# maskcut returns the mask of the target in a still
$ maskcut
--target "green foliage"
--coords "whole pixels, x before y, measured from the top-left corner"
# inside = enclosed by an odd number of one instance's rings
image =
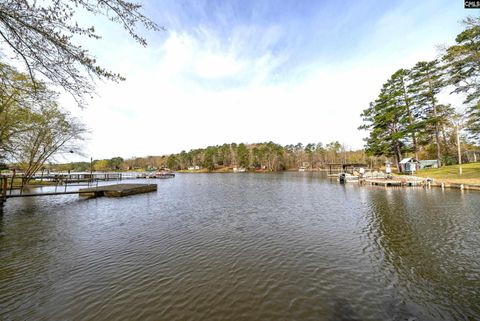
[[[117,170],[121,169],[121,165],[122,165],[124,161],[123,158],[119,157],[114,157],[109,160],[109,168],[112,170]]]
[[[33,86],[26,75],[20,73],[14,68],[0,62],[0,154],[3,159],[7,158],[15,151],[16,147],[13,141],[13,137],[31,129],[32,125],[30,121],[34,107],[34,95]],[[39,98],[45,97],[39,93]]]
[[[362,150],[356,151],[344,151],[338,142],[327,143],[332,149],[327,152],[322,143],[315,144],[311,143],[304,146],[299,144],[282,146],[272,142],[252,144],[237,143],[219,145],[185,151],[167,156],[159,156],[137,157],[124,160],[120,165],[116,165],[112,160],[120,161],[119,157],[95,161],[95,170],[115,170],[115,166],[120,168],[142,170],[165,167],[175,170],[183,171],[192,166],[199,166],[201,171],[228,171],[235,167],[243,167],[250,170],[277,171],[288,169],[297,169],[304,162],[309,162],[311,168],[318,168],[329,162],[354,162],[367,163],[366,154]],[[79,163],[67,164],[63,167],[55,166],[59,169],[65,171],[69,169],[77,171],[89,171],[89,163]]]
[[[82,140],[86,130],[83,124],[59,107],[57,103],[57,94],[47,89],[45,84],[38,82],[34,84],[28,76],[18,72],[13,68],[4,64],[0,63],[0,72],[2,76],[0,84],[0,153],[5,160],[16,163],[24,171],[24,176],[27,181],[49,160],[55,156],[78,147],[78,143]]]
[[[397,167],[400,160],[408,131],[405,120],[407,115],[406,104],[398,104],[398,92],[395,87],[395,79],[393,76],[383,86],[378,97],[361,115],[365,124],[359,128],[369,130],[370,134],[366,141],[366,151],[369,155],[380,156],[394,157]]]
[[[203,167],[208,168],[206,169],[213,170],[215,167],[215,156],[216,148],[212,146],[208,146],[210,147],[207,147],[204,153],[203,160],[203,164],[202,162]]]
[[[178,169],[178,164],[177,157],[174,156],[176,155],[171,155],[167,158],[166,165],[169,169],[173,169],[174,170]]]
[[[452,106],[440,104],[437,97],[440,92],[449,86],[453,85],[455,89],[452,93],[461,93],[466,95],[465,103],[468,108],[467,117],[467,129],[473,137],[480,140],[480,18],[467,18],[464,22],[467,28],[457,36],[455,45],[446,49],[442,60],[424,61],[418,62],[411,70],[401,69],[394,73],[381,89],[378,97],[361,115],[365,124],[359,127],[369,131],[369,135],[366,141],[366,151],[370,155],[393,157],[397,164],[405,153],[413,153],[415,157],[436,158],[440,166],[442,162],[451,163],[456,159],[455,154],[459,148],[453,128],[458,126],[458,119],[463,116],[457,114]]]
[[[93,167],[95,171],[104,171],[102,172],[109,171],[111,168],[108,160],[104,159],[105,160],[95,160]]]
[[[442,158],[440,136],[440,124],[444,121],[441,116],[442,115],[439,109],[437,95],[446,85],[443,72],[444,68],[437,59],[429,62],[422,61],[417,63],[413,68],[411,72],[411,81],[410,90],[413,94],[414,103],[418,112],[417,116],[420,120],[421,128],[424,134],[430,134],[434,138],[436,149],[436,159],[440,166]]]
[[[239,164],[242,167],[247,168],[249,165],[249,154],[245,144],[241,143],[238,145],[237,152]]]
[[[454,93],[460,93],[466,95],[464,103],[467,107],[467,114],[468,118],[467,127],[472,138],[480,142],[480,46],[480,17],[468,17],[463,22],[467,28],[455,38],[456,44],[446,49],[443,59],[446,64],[448,75],[448,84],[455,86]]]

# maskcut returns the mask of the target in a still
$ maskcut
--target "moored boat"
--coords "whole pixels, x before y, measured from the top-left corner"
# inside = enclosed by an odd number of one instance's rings
[[[172,173],[174,172],[163,170],[165,171],[161,171],[155,172],[154,177],[157,178],[171,178],[175,177],[175,173]]]
[[[340,173],[338,176],[338,181],[341,183],[343,183],[357,181],[359,180],[359,177],[354,175],[352,175],[348,173]]]

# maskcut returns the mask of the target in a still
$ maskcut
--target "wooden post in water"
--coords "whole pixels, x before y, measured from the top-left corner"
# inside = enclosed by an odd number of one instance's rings
[[[8,180],[7,176],[0,176],[0,197],[0,205],[4,203],[6,201],[7,183],[8,183],[7,180]]]
[[[14,167],[11,180],[10,189],[10,194],[12,194],[13,185],[16,172],[16,170]]]

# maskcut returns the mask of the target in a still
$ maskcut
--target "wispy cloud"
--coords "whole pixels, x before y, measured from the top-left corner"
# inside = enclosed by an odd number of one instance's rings
[[[337,3],[324,1],[284,1],[281,5],[273,1],[175,1],[147,2],[148,11],[168,28],[168,32],[151,35],[150,47],[143,49],[124,39],[116,41],[121,35],[118,30],[108,30],[104,38],[107,48],[95,50],[107,65],[127,76],[127,81],[121,84],[101,83],[98,88],[99,96],[83,114],[94,135],[89,152],[96,157],[127,156],[169,153],[191,148],[227,142],[253,142],[271,140],[284,144],[339,140],[348,146],[357,148],[362,146],[362,134],[356,131],[361,122],[359,114],[377,94],[382,83],[397,69],[410,66],[418,60],[435,58],[435,44],[451,41],[461,27],[457,22],[466,14],[449,1],[404,1],[393,4],[367,0]],[[112,138],[121,142],[119,146],[112,145]]]

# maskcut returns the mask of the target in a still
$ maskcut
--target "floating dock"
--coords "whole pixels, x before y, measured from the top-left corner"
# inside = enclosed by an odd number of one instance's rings
[[[360,184],[367,184],[381,186],[398,186],[402,187],[407,186],[417,186],[429,188],[434,187],[439,187],[443,189],[447,189],[448,188],[452,189],[469,190],[475,190],[480,191],[480,185],[473,184],[448,183],[433,181],[435,180],[424,178],[426,179],[382,179],[369,178],[365,179],[359,179]]]
[[[366,179],[361,179],[360,182],[365,184],[385,186],[385,187],[390,186],[426,186],[431,183],[431,182],[424,180],[419,180],[397,179],[390,179],[372,178],[368,178]]]
[[[93,197],[98,197],[102,196],[111,197],[120,197],[137,194],[157,191],[157,184],[116,184],[110,185],[80,189],[78,192],[80,196]]]
[[[30,197],[43,196],[50,196],[61,195],[78,194],[79,196],[94,197],[99,197],[103,196],[110,197],[120,197],[137,194],[152,192],[157,191],[157,184],[116,184],[112,185],[107,185],[81,189],[74,191],[56,191],[41,193],[27,193],[11,194],[7,195],[4,191],[0,190],[2,193],[0,196],[0,205],[8,198]]]

